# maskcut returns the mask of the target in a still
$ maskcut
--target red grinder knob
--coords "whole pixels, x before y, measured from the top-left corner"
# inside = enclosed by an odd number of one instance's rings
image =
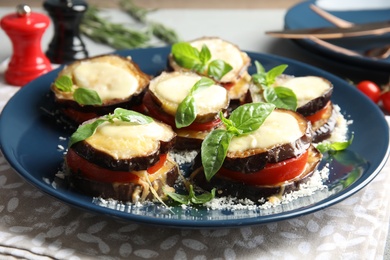
[[[27,5],[18,5],[17,8],[16,13],[9,14],[3,17],[0,22],[1,27],[9,37],[12,43],[13,51],[8,67],[5,73],[5,81],[9,84],[16,86],[22,86],[39,76],[51,70],[51,63],[42,51],[41,46],[41,38],[50,23],[50,18],[42,14],[32,12],[30,7]]]

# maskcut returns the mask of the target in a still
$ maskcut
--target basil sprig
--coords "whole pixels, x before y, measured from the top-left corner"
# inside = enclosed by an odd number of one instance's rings
[[[187,42],[181,42],[173,44],[171,51],[174,59],[180,66],[194,71],[200,74],[211,77],[217,80],[219,80],[230,71],[234,68],[231,65],[222,60],[218,59],[212,60],[211,52],[207,46],[203,45],[200,51]]]
[[[204,77],[202,77],[199,81],[198,80],[190,90],[188,94],[179,105],[176,112],[175,117],[175,123],[177,128],[180,128],[188,126],[192,123],[193,123],[196,118],[197,114],[197,112],[194,95],[200,89],[208,87],[214,84],[214,81],[208,78]]]
[[[268,103],[249,103],[239,107],[232,112],[229,118],[225,118],[221,112],[220,117],[226,128],[227,129],[217,129],[210,132],[202,143],[201,150],[201,158],[206,178],[209,181],[217,172],[221,168],[227,153],[230,142],[234,136],[241,136],[252,132],[258,129],[262,125],[265,120],[275,108],[275,105]]]
[[[295,111],[297,108],[297,98],[294,92],[290,89],[282,86],[278,86],[274,87],[272,86],[275,82],[277,77],[283,73],[288,66],[284,64],[277,66],[266,72],[263,66],[257,61],[255,61],[255,65],[257,70],[256,74],[252,75],[253,82],[262,90],[264,99],[265,101],[274,104],[278,108],[282,108],[291,110]]]
[[[338,153],[336,152],[342,151],[348,148],[352,143],[354,136],[352,135],[350,139],[344,142],[332,142],[334,143],[328,142],[323,142],[319,143],[316,147],[321,153],[325,153],[327,152],[331,154]]]
[[[173,192],[165,192],[167,195],[175,201],[185,205],[194,204],[203,204],[210,201],[211,200],[215,197],[215,193],[216,189],[215,188],[210,191],[212,192],[206,192],[199,195],[196,195],[195,193],[192,185],[190,185],[189,188],[189,193],[188,195],[180,194]]]
[[[86,123],[79,126],[77,130],[71,135],[68,147],[70,147],[74,144],[78,142],[82,141],[93,135],[96,131],[99,125],[103,124],[104,122],[108,122],[113,123],[115,118],[124,122],[128,122],[137,125],[147,124],[153,122],[152,118],[131,110],[127,110],[122,108],[116,108],[113,114],[109,114],[99,118],[95,120],[90,123]]]
[[[101,105],[102,101],[97,92],[91,89],[80,87],[81,88],[76,88],[73,93],[73,97],[76,102],[81,105]],[[65,75],[63,75],[57,79],[54,83],[57,89],[58,89],[63,92],[72,92],[73,90],[73,84],[72,80],[69,76]]]

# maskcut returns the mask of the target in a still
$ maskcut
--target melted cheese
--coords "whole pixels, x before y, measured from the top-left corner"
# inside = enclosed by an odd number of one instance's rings
[[[200,51],[203,45],[205,45],[209,48],[211,55],[211,60],[220,59],[231,65],[234,68],[221,79],[221,82],[230,82],[235,81],[243,68],[246,65],[243,57],[247,56],[236,46],[230,43],[218,38],[203,38],[189,43]]]
[[[158,98],[161,103],[164,110],[174,116],[179,105],[186,97],[189,94],[190,90],[201,77],[194,73],[173,72],[169,74],[165,72],[152,80],[149,87],[150,91]],[[211,113],[215,113],[227,107],[229,101],[226,89],[218,85],[213,85],[209,87],[200,89],[194,94],[195,103],[197,110],[197,114],[200,115]]]
[[[302,106],[312,100],[321,96],[328,91],[331,87],[330,82],[321,77],[311,76],[307,76],[303,77],[282,77],[277,80],[275,85],[289,88],[296,94],[298,103],[298,107]]]
[[[95,134],[84,140],[96,149],[111,155],[115,159],[127,159],[144,155],[147,155],[159,148],[161,141],[169,142],[175,135],[171,128],[161,123],[154,122],[142,125],[136,125],[129,123],[120,121],[116,121],[113,123],[104,123],[97,128]]]
[[[261,127],[255,131],[249,134],[242,136],[237,137],[233,137],[228,148],[228,152],[241,152],[246,150],[255,149],[266,149],[278,145],[292,142],[300,138],[303,134],[300,126],[296,118],[292,114],[278,111],[273,111],[266,119]]]
[[[103,62],[90,62],[86,61],[80,63],[73,71],[74,84],[79,87],[82,87],[94,90],[98,93],[103,102],[112,99],[122,99],[130,96],[138,89],[139,85],[137,78],[128,71],[118,66]]]

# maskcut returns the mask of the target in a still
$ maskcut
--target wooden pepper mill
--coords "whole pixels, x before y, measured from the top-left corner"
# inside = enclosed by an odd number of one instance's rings
[[[2,28],[10,38],[13,49],[13,53],[10,59],[7,70],[5,72],[5,81],[9,84],[16,86],[23,86],[40,75],[46,73],[52,69],[50,61],[47,58],[42,51],[41,44],[41,38],[50,23],[50,18],[43,14],[32,12],[30,7],[27,5],[18,5],[15,13],[9,14],[3,17],[0,23]]]
[[[84,44],[80,36],[79,29],[83,16],[88,7],[87,3],[82,0],[46,0],[43,4],[44,9],[47,11],[53,22],[54,26],[54,35],[46,53],[46,55],[52,63],[61,64],[88,57],[88,53]]]

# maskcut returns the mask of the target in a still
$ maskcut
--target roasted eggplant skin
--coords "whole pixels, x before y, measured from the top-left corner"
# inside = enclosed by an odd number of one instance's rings
[[[331,85],[332,87],[326,92],[321,96],[314,99],[303,105],[299,107],[298,107],[296,111],[304,116],[309,116],[314,114],[319,110],[325,107],[328,102],[330,101],[333,91],[333,85]]]
[[[334,108],[333,110],[333,105],[332,103],[329,109],[330,109],[330,116],[324,120],[319,120],[321,121],[313,125],[313,138],[312,142],[315,143],[321,142],[330,137],[337,124],[338,113]]]
[[[85,141],[78,142],[73,145],[68,149],[73,149],[78,155],[88,161],[101,167],[115,171],[136,171],[145,170],[159,161],[159,155],[166,153],[173,148],[176,140],[176,137],[167,142],[160,141],[160,148],[156,150],[149,154],[143,156],[126,159],[115,159],[107,153],[100,151],[94,148],[89,144]]]
[[[298,190],[300,189],[300,185],[306,183],[317,169],[322,158],[322,154],[315,148],[311,145],[311,157],[308,161],[308,165],[303,173],[299,176],[289,181],[272,186],[258,185],[252,185],[220,177],[217,175],[213,177],[210,181],[207,181],[204,174],[202,166],[195,168],[200,165],[199,162],[194,165],[194,169],[191,178],[192,182],[205,190],[210,191],[214,188],[216,188],[216,196],[220,197],[231,196],[240,199],[249,199],[254,202],[260,204],[259,200],[265,199],[271,196],[281,196],[287,193]]]
[[[265,150],[263,149],[253,149],[246,151],[244,151],[240,154],[232,154],[228,153],[224,161],[223,166],[224,167],[231,170],[249,174],[263,169],[267,163],[275,163],[298,156],[305,152],[309,147],[312,141],[312,135],[313,133],[311,125],[309,121],[301,115],[285,109],[277,109],[284,112],[294,114],[296,119],[300,121],[300,125],[304,126],[304,131],[302,131],[302,136],[293,142],[281,144],[274,147],[270,147]]]
[[[94,197],[100,197],[108,199],[112,199],[120,201],[128,201],[136,203],[133,198],[136,189],[140,188],[140,184],[130,183],[108,183],[100,182],[92,180],[85,178],[76,172],[72,172],[69,176],[69,180],[73,188],[79,191],[81,191],[85,194]],[[166,174],[166,181],[165,185],[160,179],[155,180],[152,184],[154,188],[157,187],[156,191],[159,196],[163,197],[165,193],[164,194],[163,187],[166,185],[173,187],[179,175],[178,167],[172,167]],[[145,199],[151,201],[156,199],[151,191]]]
[[[51,86],[51,98],[53,98],[55,106],[57,107],[58,111],[64,115],[69,123],[74,126],[82,123],[87,120],[113,112],[115,108],[120,107],[126,109],[138,110],[138,107],[142,104],[142,100],[150,80],[151,76],[146,74],[140,69],[138,65],[129,59],[115,54],[109,54],[105,55],[101,55],[76,61],[68,65],[58,73],[58,78],[64,75],[69,75],[72,79],[72,70],[77,64],[94,60],[102,60],[115,59],[116,62],[120,61],[127,65],[129,72],[136,74],[136,77],[139,82],[139,87],[132,95],[121,98],[115,98],[104,101],[102,105],[81,105],[72,99],[62,97],[62,93],[55,87],[54,82]]]

